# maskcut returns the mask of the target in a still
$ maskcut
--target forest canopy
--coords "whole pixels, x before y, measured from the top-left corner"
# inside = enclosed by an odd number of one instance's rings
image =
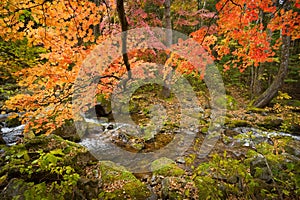
[[[6,104],[7,109],[25,113],[23,121],[28,130],[42,131],[48,134],[63,124],[65,120],[72,119],[72,96],[77,75],[84,60],[96,46],[116,33],[140,27],[164,27],[178,31],[190,36],[202,46],[211,56],[222,71],[232,71],[239,76],[251,78],[247,83],[251,94],[252,104],[257,107],[264,107],[274,98],[283,84],[288,72],[290,58],[299,57],[299,14],[300,4],[299,0],[272,1],[221,0],[187,1],[167,0],[163,1],[151,0],[129,1],[96,0],[92,1],[84,0],[55,0],[21,1],[3,0],[0,5],[0,18],[1,76],[2,83],[14,77],[21,89],[19,93],[9,99]],[[119,77],[127,73],[141,62],[155,62],[163,64],[183,73],[191,74],[195,70],[190,63],[167,52],[158,53],[153,51],[133,51],[114,61],[103,74],[107,77],[102,79],[97,92],[108,98]],[[178,42],[169,33],[165,45],[171,45]],[[292,70],[299,74],[299,68],[295,67]],[[273,73],[272,77],[265,77],[269,72]]]

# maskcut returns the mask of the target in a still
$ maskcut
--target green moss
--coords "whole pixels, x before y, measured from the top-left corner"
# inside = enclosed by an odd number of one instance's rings
[[[268,116],[270,117],[266,117],[263,122],[257,124],[258,126],[263,127],[267,129],[276,129],[280,128],[281,124],[283,123],[283,119],[279,118],[275,116]]]
[[[208,132],[208,128],[209,127],[205,126],[201,128],[201,132],[206,134]]]
[[[261,113],[266,112],[265,109],[254,107],[251,106],[247,108],[247,111],[250,112],[257,113]]]
[[[102,175],[102,179],[104,186],[104,190],[98,196],[98,198],[105,199],[145,199],[149,197],[150,193],[145,184],[140,181],[130,172],[126,170],[126,168],[119,166],[112,162],[108,161],[102,161],[100,167]]]
[[[228,119],[230,120],[225,122],[225,123],[229,129],[230,128],[241,127],[245,127],[250,126],[249,122],[245,120],[236,120]]]
[[[98,196],[99,199],[103,199],[107,200],[116,199],[116,200],[123,199],[147,199],[148,196],[149,198],[150,193],[146,186],[142,184],[142,186],[140,181],[136,182],[132,182],[123,184],[125,185],[119,185],[122,187],[120,188],[119,189],[117,185],[109,191],[102,191]]]
[[[75,142],[79,142],[80,140],[80,134],[78,134],[75,126],[74,122],[70,120],[71,121],[66,121],[61,127],[52,132],[52,134],[58,135],[64,139]]]
[[[187,199],[193,199],[197,198],[197,189],[194,182],[187,177],[167,177],[162,180],[162,189],[161,187],[162,194],[162,198],[165,199],[172,199],[176,200]]]
[[[175,162],[170,159],[164,157],[159,159],[158,159],[152,162],[151,165],[151,170],[152,170],[154,174],[158,175],[167,176],[180,176],[184,174],[185,172],[184,170],[177,166]]]

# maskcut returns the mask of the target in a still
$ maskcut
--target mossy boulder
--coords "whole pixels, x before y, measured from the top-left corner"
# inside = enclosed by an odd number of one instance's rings
[[[264,113],[267,111],[265,109],[261,108],[253,107],[251,106],[247,108],[247,112],[250,113],[261,113],[259,114]]]
[[[34,183],[32,182],[26,182],[22,179],[14,178],[10,180],[6,187],[0,194],[0,198],[3,200],[7,200],[16,199],[21,200],[26,199],[30,199],[30,197],[32,197],[36,199],[40,199],[44,198],[47,199],[51,199],[51,197],[47,193],[45,189],[43,191],[42,186],[38,194],[33,195],[30,191],[33,189]]]
[[[271,117],[266,117],[263,122],[257,124],[258,126],[268,129],[279,129],[282,123],[283,123],[283,119],[281,118],[279,118],[275,116],[269,116]]]
[[[241,120],[237,119],[238,120],[232,119],[226,119],[225,124],[228,128],[244,127],[246,127],[251,126],[249,122],[245,120]]]
[[[288,142],[285,147],[285,151],[290,154],[299,158],[300,158],[300,141],[294,140],[292,140]]]
[[[132,174],[123,167],[119,167],[115,164],[111,162],[97,161],[85,148],[78,144],[64,139],[54,134],[47,136],[38,136],[31,139],[25,139],[23,144],[20,144],[10,147],[4,145],[0,146],[0,199],[12,199],[11,194],[22,199],[110,199],[143,199],[150,195],[146,186],[132,175]],[[11,190],[15,190],[12,194]]]
[[[79,142],[80,141],[80,137],[78,133],[77,135],[77,131],[75,125],[73,121],[68,121],[59,128],[54,131],[53,132],[52,134],[58,135],[64,139],[75,142]]]
[[[185,172],[184,170],[177,166],[175,162],[168,158],[165,157],[158,159],[152,162],[151,165],[151,169],[155,175],[170,176],[180,176],[184,174]]]
[[[108,161],[102,161],[101,164],[100,169],[102,176],[103,186],[103,190],[98,196],[98,198],[103,199],[145,199],[150,196],[150,192],[145,184],[140,181],[130,172],[124,167],[116,165],[115,163]]]

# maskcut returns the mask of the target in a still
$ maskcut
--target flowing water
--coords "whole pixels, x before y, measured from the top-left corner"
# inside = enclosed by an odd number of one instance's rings
[[[23,136],[23,132],[25,125],[21,125],[19,126],[10,128],[6,127],[1,128],[2,136],[3,139],[9,147],[10,146],[15,145]]]
[[[154,154],[165,147],[174,140],[175,136],[180,134],[184,130],[177,130],[172,133],[157,133],[153,134],[147,139],[143,138],[144,133],[139,126],[124,123],[104,122],[93,119],[85,119],[86,123],[90,125],[93,125],[85,136],[81,138],[80,144],[91,150],[99,152],[98,154],[105,155],[107,159],[119,160],[124,155],[123,151],[128,151],[135,154],[140,153],[144,155],[148,153]],[[262,142],[271,142],[271,138],[278,137],[287,137],[300,142],[300,136],[282,132],[272,131],[270,132],[251,127],[238,127],[233,129],[237,136],[229,138],[231,139],[227,146],[238,146],[253,147]],[[10,128],[6,127],[2,127],[1,130],[2,137],[6,144],[10,146],[14,145],[23,137],[22,133],[25,125],[22,125]],[[196,135],[199,129],[193,129],[189,131],[192,132]],[[177,137],[177,142],[182,143]]]

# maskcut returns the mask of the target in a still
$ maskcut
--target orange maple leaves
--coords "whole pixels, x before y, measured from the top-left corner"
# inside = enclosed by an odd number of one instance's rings
[[[259,66],[260,63],[268,62],[272,62],[276,51],[280,42],[280,38],[273,43],[272,32],[281,31],[281,34],[292,36],[292,39],[296,39],[300,37],[299,26],[300,17],[299,12],[291,10],[285,10],[282,5],[276,6],[272,0],[260,1],[232,0],[228,1],[222,0],[217,3],[216,7],[219,12],[218,19],[218,35],[222,36],[223,38],[215,48],[218,54],[217,60],[221,60],[225,55],[232,55],[232,59],[226,63],[225,62],[224,69],[226,70],[232,67],[238,67],[241,72],[250,66]],[[296,6],[299,1],[295,2],[285,2]]]
[[[31,1],[29,0],[21,1],[3,0],[0,5],[1,18],[0,19],[0,37],[6,40],[17,40],[26,37],[29,44],[41,46],[48,51],[40,56],[44,61],[34,67],[24,69],[18,73],[20,80],[19,85],[24,89],[24,94],[20,94],[12,98],[8,101],[6,106],[11,109],[25,112],[23,123],[27,123],[26,130],[32,129],[37,133],[41,131],[48,134],[54,129],[62,125],[64,120],[72,118],[71,104],[72,92],[72,86],[83,59],[87,56],[96,44],[102,41],[105,35],[97,37],[93,36],[94,28],[100,21],[107,11],[105,5],[96,6],[94,3],[87,0],[55,0],[49,1],[43,0]]]

